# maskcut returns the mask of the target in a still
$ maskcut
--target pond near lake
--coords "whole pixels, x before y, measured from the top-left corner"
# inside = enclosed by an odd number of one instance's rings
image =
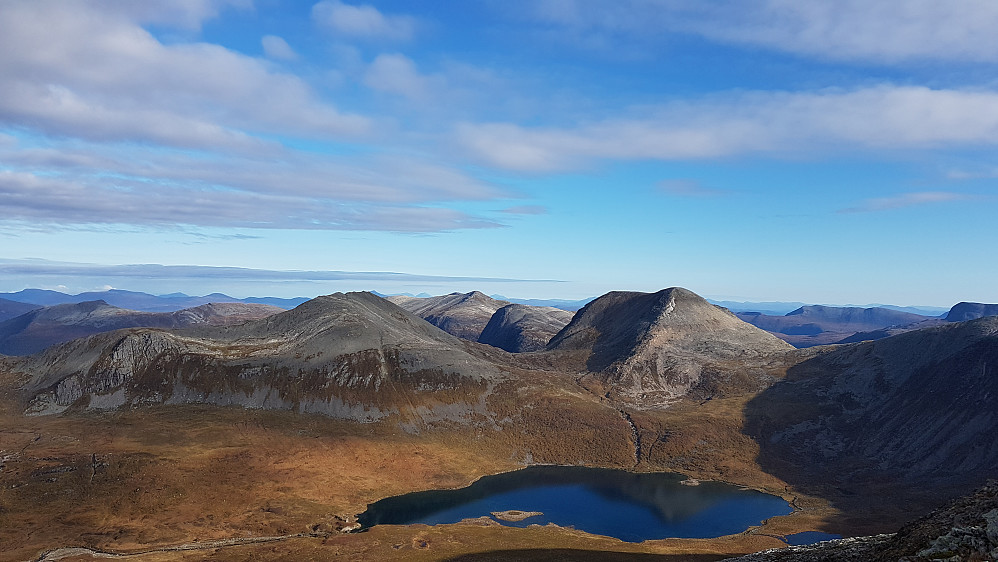
[[[550,523],[633,542],[674,537],[683,538],[708,538],[738,533],[771,517],[792,513],[792,508],[787,501],[777,496],[718,482],[703,482],[695,486],[681,484],[685,476],[668,473],[635,473],[619,470],[555,466],[535,466],[516,471],[482,478],[466,488],[417,492],[384,499],[370,505],[357,519],[364,529],[379,524],[436,524],[455,523],[467,518],[490,517],[493,512],[517,511],[542,513],[516,522],[495,518],[502,525],[518,527]]]

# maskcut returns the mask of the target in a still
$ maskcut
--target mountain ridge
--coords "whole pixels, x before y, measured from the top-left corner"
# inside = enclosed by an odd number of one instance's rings
[[[0,322],[0,353],[7,355],[28,355],[55,344],[102,332],[131,327],[151,327],[173,329],[195,324],[225,324],[261,318],[283,310],[269,305],[234,303],[210,303],[173,312],[147,312],[130,310],[110,305],[102,300],[48,306],[35,309],[15,318]]]
[[[468,353],[463,342],[392,304],[368,293],[337,293],[312,300],[292,310],[241,324],[222,326],[196,325],[173,331],[145,328],[107,332],[59,345],[19,361],[16,368],[32,377],[23,388],[29,414],[58,413],[72,407],[103,410],[126,405],[200,403],[314,412],[366,423],[397,414],[404,420],[428,421],[476,416],[491,383],[502,378],[497,368]],[[422,394],[423,401],[414,407],[411,397]]]

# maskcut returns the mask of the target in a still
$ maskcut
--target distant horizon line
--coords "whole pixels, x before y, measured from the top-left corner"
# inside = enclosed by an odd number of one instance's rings
[[[181,291],[175,291],[167,293],[159,293],[116,287],[80,291],[76,293],[41,287],[26,287],[20,290],[0,292],[0,298],[29,291],[34,291],[60,294],[69,297],[77,297],[90,294],[97,295],[116,292],[150,296],[163,299],[176,298],[204,298],[216,295],[236,300],[257,299],[271,299],[284,301],[307,300],[338,292],[355,292],[353,291],[337,291],[312,295],[301,294],[291,297],[249,294],[245,296],[234,296],[226,292],[217,290],[202,294],[191,294]],[[720,298],[704,295],[699,295],[713,304],[764,305],[781,307],[822,306],[841,308],[887,308],[918,309],[930,311],[947,311],[961,302],[974,302],[972,301],[960,301],[949,306],[921,305],[898,305],[889,303],[841,304],[818,303],[801,301],[751,300],[736,300],[730,297]],[[496,293],[479,292],[498,300],[559,302],[568,304],[590,302],[612,291],[579,299],[563,298],[514,297]],[[374,289],[359,292],[369,292],[383,297],[400,296],[409,296],[417,298],[425,298],[455,294],[466,294],[476,291],[453,291],[437,294],[431,294],[426,291],[415,293],[405,291],[401,292],[385,292]]]

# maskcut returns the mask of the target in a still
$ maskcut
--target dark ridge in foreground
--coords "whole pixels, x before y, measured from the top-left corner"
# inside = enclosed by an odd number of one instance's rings
[[[730,562],[903,562],[954,561],[998,561],[998,482],[991,481],[971,494],[959,498],[890,534],[834,540],[811,545],[776,549],[730,559]]]
[[[766,470],[805,489],[817,490],[831,486],[860,495],[872,485],[884,494],[888,488],[926,495],[964,493],[993,475],[998,462],[998,442],[995,438],[998,421],[998,317],[990,317],[915,331],[880,340],[827,349],[789,369],[787,377],[756,396],[745,406],[746,430],[761,445],[760,464]]]

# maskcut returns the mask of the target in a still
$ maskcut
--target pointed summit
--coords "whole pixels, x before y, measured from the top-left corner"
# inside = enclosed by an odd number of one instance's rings
[[[386,299],[426,320],[446,332],[466,340],[477,341],[495,311],[511,303],[494,299],[478,291],[472,291],[468,293],[456,293],[426,298],[397,296]]]
[[[570,323],[550,341],[548,349],[585,354],[583,368],[593,374],[591,378],[606,386],[609,393],[643,405],[663,405],[698,388],[709,395],[724,391],[715,381],[715,376],[725,371],[724,363],[733,359],[747,360],[761,359],[793,349],[790,345],[760,329],[743,322],[728,310],[711,304],[691,291],[676,287],[653,293],[611,292],[591,302],[578,312]],[[751,381],[738,379],[737,384],[756,385]]]

